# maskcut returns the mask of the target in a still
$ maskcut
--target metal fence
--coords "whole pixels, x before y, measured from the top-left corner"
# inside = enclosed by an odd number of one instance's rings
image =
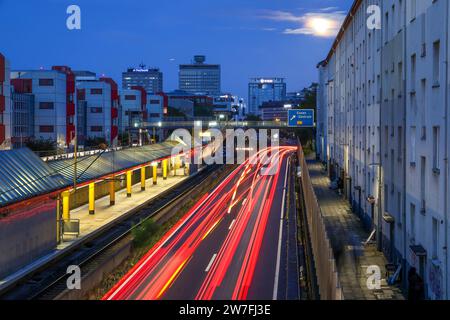
[[[311,182],[308,169],[300,141],[298,141],[298,157],[301,170],[301,182],[306,212],[307,222],[315,264],[318,285],[321,300],[343,300],[343,295],[339,280],[339,277],[331,245],[326,229],[322,213]]]

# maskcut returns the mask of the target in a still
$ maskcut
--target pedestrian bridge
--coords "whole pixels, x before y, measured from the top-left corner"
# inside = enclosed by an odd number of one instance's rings
[[[200,129],[207,128],[216,128],[220,129],[235,128],[275,129],[297,129],[300,127],[295,127],[289,126],[287,121],[220,121],[212,120],[206,121],[194,120],[189,121],[171,121],[149,122],[144,122],[141,127],[150,129],[155,128],[171,129],[182,128],[194,128],[196,127]]]

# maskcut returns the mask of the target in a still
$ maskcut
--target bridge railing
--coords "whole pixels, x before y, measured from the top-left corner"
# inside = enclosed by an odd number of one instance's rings
[[[330,241],[328,236],[323,217],[318,201],[311,182],[307,165],[300,141],[298,141],[298,157],[301,170],[301,182],[306,212],[307,222],[315,264],[317,278],[321,300],[343,300],[343,294],[339,279],[336,263]]]
[[[240,128],[238,127],[246,128],[250,128],[254,127],[261,128],[280,128],[289,127],[287,121],[232,121],[234,120],[226,121],[212,120],[208,121],[196,120],[190,121],[170,121],[148,122],[143,123],[142,127],[152,128],[153,127],[158,128],[163,128],[167,127],[174,128],[178,127],[182,128],[189,127],[195,127],[224,128]]]

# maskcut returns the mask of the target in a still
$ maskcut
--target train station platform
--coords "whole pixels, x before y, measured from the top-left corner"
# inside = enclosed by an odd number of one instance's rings
[[[362,222],[358,216],[352,212],[350,205],[346,200],[335,191],[330,189],[330,181],[321,163],[312,157],[307,157],[307,164],[311,182],[319,204],[322,213],[333,251],[338,271],[340,284],[343,292],[343,296],[345,300],[404,300],[405,298],[398,286],[392,286],[387,284],[386,276],[386,265],[389,263],[383,253],[377,250],[376,244],[370,243],[365,243],[370,235],[364,228]],[[369,266],[379,266],[381,273],[381,288],[369,289],[367,284],[368,278],[367,270]]]
[[[89,214],[89,204],[81,206],[70,211],[71,219],[76,219],[80,221],[79,236],[64,236],[64,239],[52,250],[48,253],[36,259],[31,263],[21,268],[16,272],[0,280],[0,291],[6,287],[54,259],[70,250],[76,245],[106,228],[112,224],[118,219],[128,214],[140,206],[151,200],[163,192],[172,188],[187,178],[184,174],[184,168],[177,169],[176,175],[171,171],[166,180],[158,179],[158,183],[154,185],[152,179],[146,180],[146,186],[145,190],[141,190],[141,182],[137,183],[132,186],[132,196],[128,197],[126,188],[116,192],[116,201],[115,205],[110,205],[110,197],[107,195],[95,201],[95,214]]]

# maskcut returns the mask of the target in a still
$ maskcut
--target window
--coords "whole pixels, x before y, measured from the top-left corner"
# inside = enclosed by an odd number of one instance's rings
[[[39,109],[44,110],[49,110],[54,109],[54,103],[52,102],[39,102]]]
[[[416,208],[415,204],[411,203],[410,206],[410,239],[414,244],[415,240],[416,229],[415,222]]]
[[[414,20],[416,17],[416,1],[418,0],[410,0],[410,20]]]
[[[54,126],[46,125],[43,125],[39,126],[39,132],[44,133],[53,133],[54,131]]]
[[[101,132],[103,131],[103,127],[101,126],[91,126],[91,132]]]
[[[439,167],[440,169],[439,162],[439,156],[440,149],[439,151],[440,135],[440,128],[439,126],[435,126],[434,128],[433,126],[433,172],[435,173],[439,173]]]
[[[420,189],[421,205],[421,209],[422,213],[425,213],[426,207],[426,158],[422,156],[421,159],[421,166]]]
[[[433,216],[432,223],[432,228],[433,232],[432,237],[432,259],[436,259],[438,258],[438,254],[439,234],[439,221],[435,218]]]
[[[103,91],[102,90],[101,88],[94,88],[90,89],[90,94],[93,95],[101,95]]]
[[[415,91],[416,73],[416,54],[413,54],[411,57],[411,75],[410,79],[411,83],[410,84],[411,88],[411,92],[413,92]]]
[[[53,79],[39,79],[39,86],[53,86],[54,84],[54,83]]]
[[[435,41],[437,42],[433,43],[433,86],[439,86],[440,74],[440,41]]]
[[[416,162],[416,127],[414,126],[412,126],[410,130],[410,164],[414,166]]]
[[[90,110],[91,113],[102,113],[103,111],[104,110],[100,107],[91,107]]]
[[[402,161],[403,149],[403,131],[401,126],[399,126],[398,129],[398,133],[397,137],[398,141],[398,161],[400,162]]]
[[[136,100],[136,95],[125,95],[125,100]]]

